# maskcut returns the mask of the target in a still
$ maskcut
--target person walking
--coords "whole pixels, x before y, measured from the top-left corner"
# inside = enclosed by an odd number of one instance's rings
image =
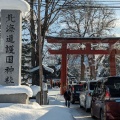
[[[70,107],[70,105],[71,93],[68,87],[67,88],[67,89],[64,93],[65,105],[68,107]]]

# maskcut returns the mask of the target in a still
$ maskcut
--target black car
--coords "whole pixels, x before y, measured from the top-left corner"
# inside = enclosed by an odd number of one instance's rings
[[[71,103],[74,104],[76,102],[74,101],[79,101],[80,90],[81,91],[82,91],[83,85],[84,84],[79,84],[75,85],[72,85],[70,89],[71,91]]]

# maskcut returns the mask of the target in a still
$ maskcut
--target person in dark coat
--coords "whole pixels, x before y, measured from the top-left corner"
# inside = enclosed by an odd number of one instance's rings
[[[67,89],[64,93],[65,105],[68,107],[70,107],[70,105],[71,93],[68,87]]]

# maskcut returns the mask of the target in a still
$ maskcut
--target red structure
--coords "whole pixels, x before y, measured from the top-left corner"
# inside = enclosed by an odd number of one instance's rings
[[[61,94],[65,93],[64,92],[64,88],[66,87],[67,79],[67,54],[82,54],[80,55],[89,54],[109,54],[110,56],[110,75],[112,76],[116,75],[116,69],[115,58],[115,54],[118,53],[114,50],[111,51],[111,46],[115,43],[120,40],[120,38],[69,38],[53,37],[46,37],[48,43],[61,43],[62,46],[60,50],[50,50],[48,51],[52,54],[60,54],[62,55],[61,68],[62,68],[61,71]],[[71,50],[67,48],[67,44],[69,43],[76,43],[85,44],[86,48],[83,50],[79,49],[81,50]],[[108,43],[109,45],[109,49],[105,50],[94,50],[91,48],[91,44],[95,44],[98,43],[96,44],[104,43]]]

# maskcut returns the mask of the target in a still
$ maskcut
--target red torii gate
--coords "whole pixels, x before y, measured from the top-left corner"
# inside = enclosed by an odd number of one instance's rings
[[[110,54],[110,75],[112,76],[116,75],[116,69],[115,58],[115,54],[116,54],[118,53],[114,50],[111,51],[111,46],[115,43],[120,40],[120,38],[117,37],[113,38],[67,38],[57,37],[53,37],[47,36],[46,38],[48,43],[61,43],[62,45],[61,49],[57,50],[50,50],[48,51],[52,54],[60,54],[62,55],[61,68],[61,94],[64,94],[64,87],[66,87],[67,79],[67,54],[82,54],[80,55],[89,54]],[[67,49],[67,44],[69,43],[82,43],[86,45],[86,49],[82,50],[73,50]],[[94,43],[99,43],[97,44],[104,43],[108,43],[109,45],[109,49],[105,50],[92,50],[91,48],[91,44]]]

